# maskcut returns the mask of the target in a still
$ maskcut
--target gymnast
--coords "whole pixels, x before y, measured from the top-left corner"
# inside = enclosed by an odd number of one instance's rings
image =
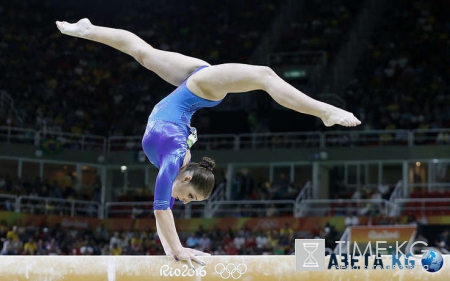
[[[228,93],[239,93],[257,90],[264,90],[277,102],[283,106],[301,113],[312,115],[321,118],[325,126],[340,125],[348,127],[359,125],[361,122],[351,113],[309,97],[283,80],[270,67],[232,63],[228,63],[213,66],[202,60],[177,53],[155,49],[135,34],[125,30],[93,25],[88,19],[84,18],[73,24],[66,22],[56,21],[57,28],[64,34],[105,44],[131,56],[143,66],[177,88],[157,104],[151,112],[142,141],[143,150],[151,163],[159,169],[155,185],[154,201],[153,205],[157,231],[166,254],[178,260],[186,261],[193,268],[193,261],[205,265],[197,256],[209,255],[197,250],[183,247],[176,231],[172,209],[175,198],[186,204],[192,201],[206,200],[211,194],[214,184],[213,168],[215,164],[213,160],[206,157],[199,163],[191,162],[190,146],[196,141],[196,130],[189,125],[192,116],[198,109],[217,106]]]

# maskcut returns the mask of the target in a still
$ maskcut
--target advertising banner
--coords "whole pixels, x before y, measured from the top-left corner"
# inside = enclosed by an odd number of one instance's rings
[[[376,242],[381,243],[382,240],[385,250],[379,254],[393,253],[392,252],[399,248],[404,252],[407,246],[411,243],[415,236],[417,228],[415,225],[395,225],[393,226],[356,226],[350,227],[350,249],[353,253],[353,246],[356,244],[361,248],[365,249],[370,241],[372,249],[376,247]]]

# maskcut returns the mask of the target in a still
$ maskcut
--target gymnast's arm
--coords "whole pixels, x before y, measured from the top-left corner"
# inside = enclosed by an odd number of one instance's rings
[[[195,250],[184,248],[181,243],[176,230],[174,219],[170,205],[171,201],[172,184],[179,172],[179,170],[182,159],[174,159],[175,155],[169,155],[163,160],[156,180],[154,202],[154,210],[156,221],[157,230],[166,254],[171,254],[178,259],[187,261],[191,267],[193,267],[191,259],[201,264],[205,264],[194,256],[204,254]]]
[[[171,209],[167,210],[154,210],[156,222],[157,231],[166,254],[171,255],[177,256],[177,255],[183,248],[178,236],[175,225],[173,215]]]
[[[156,220],[157,231],[164,248],[167,254],[176,254],[181,251],[182,246],[177,233],[171,208],[172,192],[172,186],[175,179],[179,172],[181,160],[177,159],[175,155],[169,155],[162,161],[158,175],[156,179],[154,199],[154,212]]]

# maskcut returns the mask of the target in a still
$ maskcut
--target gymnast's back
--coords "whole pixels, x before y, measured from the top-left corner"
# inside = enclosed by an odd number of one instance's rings
[[[149,117],[145,133],[142,141],[142,145],[145,153],[151,162],[159,169],[161,162],[161,155],[174,154],[184,157],[187,148],[186,144],[187,138],[190,133],[190,124],[192,116],[198,109],[205,107],[214,107],[222,101],[213,101],[202,98],[196,95],[186,87],[187,77],[186,80],[171,93],[155,105]],[[199,71],[208,66],[203,66],[196,69],[191,75]]]
[[[154,108],[149,116],[149,120],[162,120],[179,124],[183,124],[189,127],[192,115],[199,109],[205,107],[213,107],[219,104],[222,101],[213,101],[202,98],[196,95],[188,89],[186,85],[187,79],[184,82],[170,94],[160,101]],[[208,66],[203,66],[196,69],[190,76],[198,71]]]

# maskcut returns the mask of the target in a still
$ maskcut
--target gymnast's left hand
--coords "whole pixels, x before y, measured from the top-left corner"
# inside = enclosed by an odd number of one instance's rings
[[[186,261],[191,268],[195,268],[192,262],[193,261],[194,261],[203,266],[205,265],[205,263],[196,257],[199,256],[210,256],[210,254],[194,249],[189,248],[185,248],[183,247],[180,252],[176,255],[173,256],[175,260],[179,260]]]

